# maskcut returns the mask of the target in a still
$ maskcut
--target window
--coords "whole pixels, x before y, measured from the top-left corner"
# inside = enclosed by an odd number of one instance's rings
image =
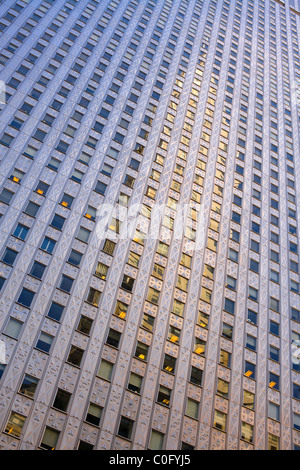
[[[269,401],[268,404],[268,417],[275,420],[279,421],[279,410],[280,410],[279,406],[274,403],[273,403]]]
[[[66,207],[70,208],[73,202],[74,198],[71,196],[65,193],[64,193],[60,203],[65,207]]]
[[[270,372],[269,375],[269,387],[275,389],[275,390],[279,390],[279,376],[278,376],[275,374]]]
[[[110,381],[111,379],[113,368],[113,364],[103,359],[102,358],[101,363],[97,375],[106,380]]]
[[[250,286],[249,285],[248,291],[248,295],[250,299],[257,301],[258,299],[258,290]]]
[[[82,242],[87,243],[91,232],[87,229],[83,227],[80,227],[80,228],[77,235],[77,239],[81,240]]]
[[[186,415],[194,419],[198,419],[199,407],[199,403],[196,401],[189,398],[187,398],[186,409]]]
[[[17,302],[29,308],[32,302],[35,293],[25,288],[23,288],[20,294]]]
[[[113,329],[110,329],[107,338],[106,343],[116,348],[118,348],[121,336],[121,333]]]
[[[25,210],[23,211],[27,214],[33,217],[35,217],[40,207],[40,206],[30,201],[29,202]]]
[[[20,388],[19,392],[31,398],[33,398],[38,384],[38,379],[29,375],[25,374],[23,381]]]
[[[271,434],[269,432],[268,437],[268,450],[279,450],[279,437]]]
[[[279,312],[279,300],[278,300],[274,298],[270,297],[270,308],[278,312]]]
[[[157,305],[159,300],[160,291],[152,287],[149,287],[148,291],[147,298],[148,301]]]
[[[4,188],[1,193],[0,196],[0,201],[6,204],[9,204],[14,194],[13,192],[9,191],[8,190]]]
[[[57,214],[55,214],[50,225],[55,228],[59,230],[61,230],[64,224],[65,220],[66,219],[62,217]]]
[[[168,338],[166,338],[170,341],[174,343],[179,343],[179,341],[181,330],[177,328],[173,327],[175,326],[170,325],[169,327]]]
[[[99,277],[104,280],[106,279],[106,277],[109,267],[106,265],[100,262],[98,262],[95,272],[95,275]]]
[[[106,190],[107,185],[102,182],[98,181],[95,188],[95,191],[101,194],[102,195],[104,195]]]
[[[57,171],[61,162],[57,159],[53,157],[52,156],[47,166],[52,169],[56,171]]]
[[[154,322],[155,318],[150,315],[144,313],[143,316],[142,322],[141,323],[141,327],[144,328],[149,331],[153,331]]]
[[[250,424],[243,422],[242,421],[241,428],[241,438],[249,442],[253,442],[253,426]]]
[[[300,400],[300,385],[299,385],[295,383],[293,383],[293,398]]]
[[[126,316],[127,311],[128,307],[129,306],[120,301],[117,301],[114,313],[114,315],[118,315],[117,316],[124,319]]]
[[[78,267],[81,261],[82,255],[81,253],[74,250],[71,250],[71,252],[69,256],[68,261],[69,263],[74,265]]]
[[[64,308],[65,307],[55,302],[52,302],[52,303],[48,312],[47,316],[57,321],[60,321]]]
[[[134,373],[131,373],[130,376],[128,384],[128,389],[136,393],[140,393],[142,382],[142,377]]]
[[[251,323],[253,323],[255,326],[257,323],[257,313],[254,311],[250,309],[248,309],[247,320],[248,321]]]
[[[279,349],[274,346],[270,345],[269,348],[269,356],[271,359],[275,361],[279,361]]]
[[[64,291],[69,293],[71,290],[74,279],[70,278],[69,276],[63,275],[62,276],[61,281],[59,287],[61,289]]]
[[[195,337],[194,346],[194,352],[197,354],[201,355],[205,355],[206,342],[202,340],[199,338]]]
[[[152,430],[149,444],[149,448],[152,450],[162,450],[164,441],[164,435],[158,431]]]
[[[255,364],[251,363],[247,361],[245,361],[245,376],[248,377],[252,377],[250,378],[255,379]]]
[[[225,298],[224,310],[232,314],[234,314],[234,311],[235,303],[231,300],[227,298]]]
[[[226,283],[226,287],[230,288],[235,290],[236,288],[236,279],[228,275],[227,274]]]
[[[139,341],[138,340],[137,345],[135,352],[135,357],[136,357],[142,360],[146,361],[147,359],[148,351],[149,347],[145,344]]]
[[[233,327],[231,325],[224,323],[223,322],[222,332],[222,336],[223,336],[229,339],[232,339],[233,331]]]
[[[19,334],[23,324],[22,322],[16,319],[11,317],[8,322],[5,329],[4,333],[9,336],[15,339],[18,339]]]
[[[222,431],[225,431],[226,429],[226,421],[227,417],[226,414],[218,410],[215,410],[214,421],[214,422],[213,426]]]
[[[68,354],[67,362],[73,365],[80,367],[80,366],[84,351],[81,349],[73,345],[72,345],[70,349],[69,356]]]
[[[122,288],[131,292],[132,292],[134,281],[134,279],[126,275],[124,275],[123,278],[121,285]]]
[[[105,253],[112,256],[113,254],[116,243],[115,243],[110,240],[106,239],[104,243],[103,250]]]
[[[231,364],[231,353],[228,352],[224,350],[221,350],[220,353],[220,364],[224,365],[224,366],[229,368]]]
[[[90,287],[88,295],[86,301],[92,304],[97,307],[99,303],[101,292],[98,290],[92,287]]]
[[[118,435],[123,437],[127,439],[131,439],[132,432],[133,428],[133,421],[129,420],[128,418],[122,417],[121,418],[120,424],[119,426]]]
[[[163,370],[168,371],[166,372],[174,373],[176,364],[176,358],[167,354],[165,354],[164,359],[163,366]]]
[[[191,368],[190,382],[196,385],[201,386],[202,380],[202,374],[203,374],[202,370],[199,369],[193,366]]]
[[[18,252],[7,247],[2,257],[1,261],[12,266],[13,265],[15,260],[18,253]]]
[[[87,422],[96,426],[99,426],[102,412],[102,408],[100,406],[90,403],[89,406],[87,413],[86,420]]]
[[[36,261],[35,260],[30,271],[30,275],[31,275],[39,279],[42,279],[42,277],[46,268],[46,266]]]
[[[229,388],[229,383],[219,378],[218,377],[217,388],[217,392],[218,394],[224,396],[222,397],[228,398]]]
[[[38,193],[45,196],[46,195],[49,188],[49,185],[41,181],[40,180],[35,190]]]
[[[51,347],[53,341],[53,337],[47,334],[48,333],[41,332],[38,340],[36,344],[36,347],[41,350],[47,353],[48,353]]]
[[[234,250],[231,248],[229,248],[228,254],[228,258],[233,261],[238,262],[238,252]]]
[[[29,230],[29,228],[21,224],[18,224],[13,234],[13,236],[14,236],[21,239],[21,240],[25,240],[26,237]]]
[[[252,393],[246,390],[243,390],[243,406],[248,407],[246,408],[254,409],[254,401],[255,395]]]
[[[160,385],[158,393],[157,402],[160,403],[165,404],[163,405],[169,406],[170,402],[171,392],[171,390],[164,386]]]
[[[246,336],[246,347],[248,347],[248,348],[253,350],[254,352],[256,349],[256,338],[248,334]]]
[[[93,321],[89,318],[85,316],[81,315],[80,319],[77,326],[77,331],[79,331],[84,334],[89,335],[92,325]]]
[[[71,395],[70,393],[64,390],[60,389],[58,389],[56,395],[53,405],[53,407],[65,412],[67,411],[67,410]]]
[[[45,449],[48,450],[55,450],[59,436],[59,431],[57,431],[48,427],[46,427],[44,434],[44,435],[41,442],[40,447]]]
[[[42,243],[41,248],[43,250],[51,254],[53,252],[56,242],[55,240],[48,238],[50,237],[45,236],[45,237]]]
[[[6,425],[5,432],[11,435],[11,436],[20,437],[24,423],[25,423],[26,417],[16,412],[12,411],[10,415],[9,419]]]
[[[279,336],[279,324],[271,320],[270,319],[270,324],[269,329],[272,334]]]

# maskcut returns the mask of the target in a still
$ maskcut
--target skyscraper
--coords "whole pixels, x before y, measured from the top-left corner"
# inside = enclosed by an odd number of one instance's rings
[[[297,1],[263,0],[5,0],[0,5],[1,52],[0,57],[0,217],[0,330],[0,448],[19,450],[48,449],[198,450],[219,449],[300,449],[300,375],[299,220],[300,182],[299,134],[300,66],[299,57],[300,7]]]

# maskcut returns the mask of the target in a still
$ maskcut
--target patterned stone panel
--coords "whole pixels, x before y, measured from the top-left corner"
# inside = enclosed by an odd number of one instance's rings
[[[211,435],[211,450],[224,450],[226,449],[225,445],[226,439],[226,434],[223,432],[213,429]]]

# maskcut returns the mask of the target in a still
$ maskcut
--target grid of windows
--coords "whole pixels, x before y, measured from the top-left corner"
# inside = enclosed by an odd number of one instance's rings
[[[152,449],[192,449],[209,447],[201,423],[211,421],[213,447],[221,446],[226,432],[235,437],[237,448],[292,448],[300,439],[299,389],[299,360],[294,354],[287,358],[284,353],[298,344],[300,315],[299,243],[298,238],[299,166],[298,117],[293,86],[300,77],[298,10],[275,0],[266,8],[265,2],[217,0],[145,1],[43,1],[37,6],[18,0],[7,10],[3,4],[0,30],[5,39],[0,55],[0,77],[6,85],[0,100],[1,125],[0,134],[0,216],[4,223],[0,251],[0,289],[9,310],[1,325],[3,341],[10,341],[10,351],[26,343],[29,368],[23,370],[13,397],[19,393],[34,401],[39,396],[41,379],[33,365],[36,354],[50,371],[52,358],[60,357],[48,407],[67,417],[73,415],[85,371],[90,371],[90,388],[84,392],[84,405],[78,414],[80,425],[72,446],[79,449],[102,448],[105,429],[114,434],[112,446],[132,445]],[[26,440],[31,428],[30,418],[9,408],[1,427],[6,442]],[[61,429],[48,426],[46,417],[36,448],[55,449],[70,445]],[[116,383],[124,388],[126,399],[136,402],[134,419],[122,411],[111,418],[114,405],[108,391]],[[103,203],[114,204],[115,212],[108,221],[105,238],[99,240],[99,209]],[[155,240],[147,235],[159,204],[165,205]],[[281,436],[277,425],[283,415],[291,414],[290,435]],[[128,237],[126,213],[138,205],[137,223]],[[188,208],[181,238],[177,218],[183,203]],[[7,387],[7,372],[11,366],[9,361],[1,365],[1,386]],[[64,373],[78,378],[79,389],[68,389]],[[155,428],[159,415],[164,415],[169,423],[164,430]],[[87,442],[83,428],[93,429],[94,443]],[[142,400],[145,392],[153,404],[150,411]],[[178,424],[177,409],[182,413],[182,432]],[[256,428],[266,429],[265,437],[257,436]],[[240,386],[231,378],[239,371]],[[150,433],[139,433],[146,423]],[[117,397],[120,411],[124,402]],[[97,389],[103,394],[98,402]]]

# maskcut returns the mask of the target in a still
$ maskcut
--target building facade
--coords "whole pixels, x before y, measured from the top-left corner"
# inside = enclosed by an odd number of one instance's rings
[[[12,450],[55,449],[131,450],[300,449],[300,369],[297,350],[300,343],[299,253],[300,193],[299,124],[300,82],[300,7],[297,1],[263,0],[9,0],[1,2],[0,105],[0,341],[0,448]]]

